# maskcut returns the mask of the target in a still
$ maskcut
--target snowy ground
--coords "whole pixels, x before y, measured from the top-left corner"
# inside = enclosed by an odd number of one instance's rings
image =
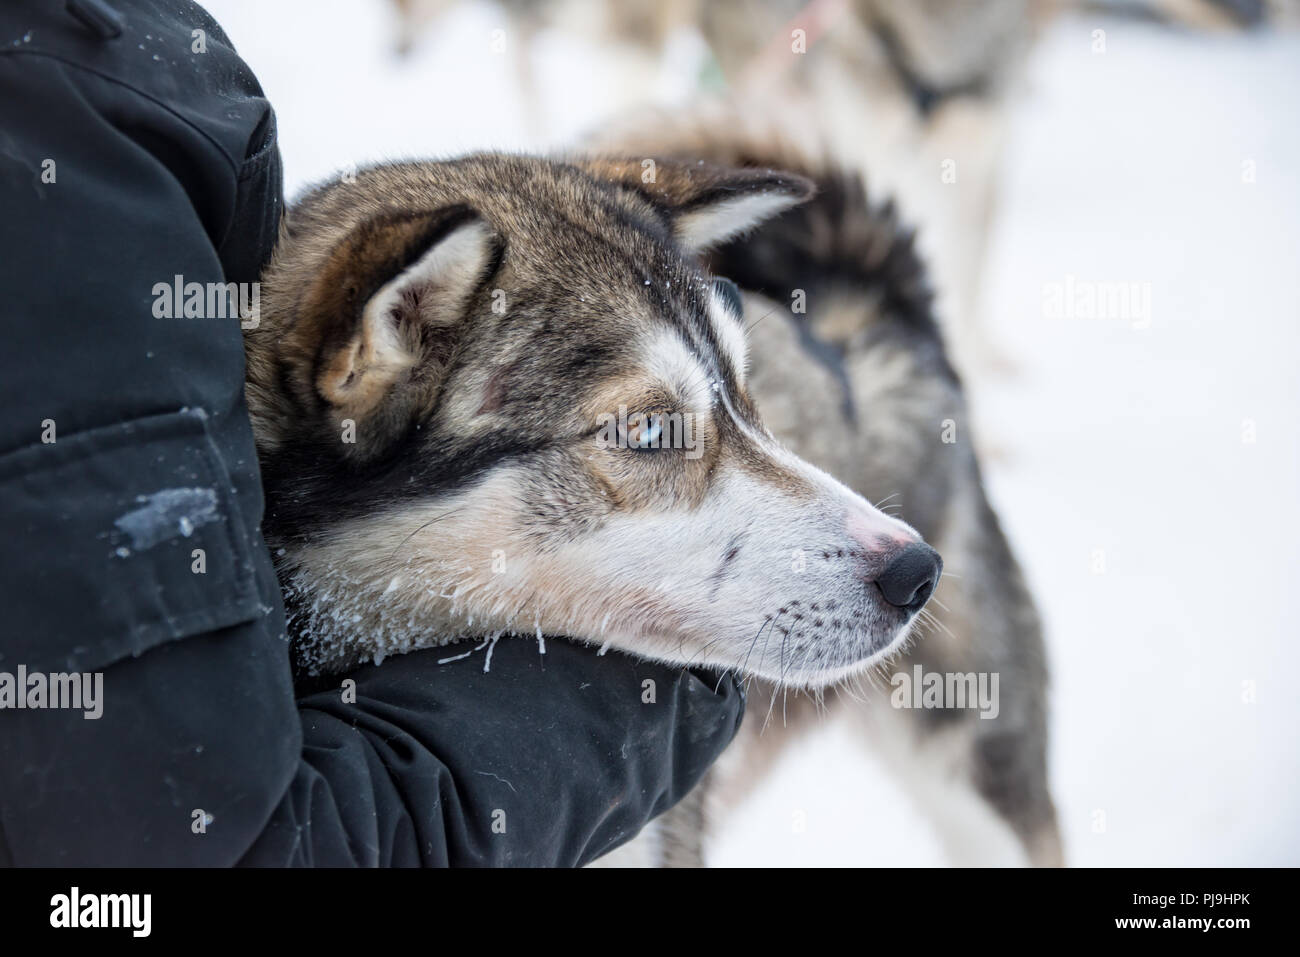
[[[1058,23],[1037,52],[1009,154],[985,295],[993,333],[1018,370],[1011,378],[971,369],[968,379],[988,445],[1000,453],[988,466],[991,491],[1044,611],[1054,672],[1052,777],[1070,863],[1082,865],[1300,864],[1300,697],[1292,684],[1300,667],[1297,609],[1300,376],[1300,37],[1194,37],[1127,23]],[[537,41],[536,111],[518,93],[512,59],[492,50],[492,31],[507,26],[495,7],[474,4],[454,10],[404,61],[393,58],[387,4],[364,0],[318,4],[305,0],[211,0],[207,4],[259,76],[277,110],[290,192],[357,161],[560,143],[626,106],[633,94],[617,81],[617,52],[595,48],[579,35],[551,30]],[[887,775],[872,765],[844,727],[832,726],[786,762],[732,822],[712,854],[718,864],[941,864],[937,843]],[[1061,318],[1044,307],[1052,292],[1071,282],[1131,282],[1150,295],[1150,319]],[[664,101],[684,95],[683,71],[667,69],[655,89],[635,91]],[[1107,53],[1091,53],[1090,32],[1107,28]]]

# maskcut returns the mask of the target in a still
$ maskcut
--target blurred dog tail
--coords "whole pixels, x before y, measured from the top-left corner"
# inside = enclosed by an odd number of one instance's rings
[[[705,257],[711,271],[772,299],[789,303],[797,294],[830,289],[867,298],[881,314],[930,327],[935,326],[933,290],[925,261],[917,249],[915,231],[906,224],[892,199],[878,201],[869,195],[863,173],[832,158],[814,131],[803,130],[794,110],[774,112],[784,119],[774,120],[770,102],[763,109],[743,110],[732,104],[715,104],[684,117],[662,114],[638,119],[634,128],[615,128],[593,140],[592,145],[602,153],[644,158],[703,160],[721,165],[780,169],[804,175],[817,184],[815,197],[715,249]]]

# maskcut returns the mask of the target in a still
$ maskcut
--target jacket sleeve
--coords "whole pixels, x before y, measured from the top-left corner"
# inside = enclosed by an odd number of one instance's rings
[[[271,110],[216,25],[198,7],[152,0],[121,2],[117,36],[66,20],[61,6],[20,0],[0,12],[0,397],[0,563],[0,863],[168,865],[583,864],[618,844],[687,792],[734,735],[744,707],[736,683],[563,643],[508,639],[446,664],[468,648],[413,653],[306,690],[292,685],[279,589],[260,530],[261,490],[244,397],[240,319],[223,311],[224,283],[251,284],[269,248],[279,214],[279,169]],[[194,29],[205,31],[204,56],[189,53]]]

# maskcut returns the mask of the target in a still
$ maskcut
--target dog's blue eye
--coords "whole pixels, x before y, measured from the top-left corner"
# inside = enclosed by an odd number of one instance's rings
[[[628,444],[630,448],[652,448],[657,447],[658,440],[662,432],[662,418],[658,416],[645,416],[638,423],[629,429]]]
[[[722,277],[715,277],[713,281],[714,290],[726,307],[735,317],[739,318],[743,316],[743,300],[739,287],[732,280]]]

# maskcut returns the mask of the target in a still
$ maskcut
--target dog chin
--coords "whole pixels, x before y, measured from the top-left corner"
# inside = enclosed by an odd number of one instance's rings
[[[828,667],[802,668],[796,670],[774,671],[765,667],[754,667],[749,670],[749,674],[775,684],[779,687],[795,690],[817,691],[850,680],[891,659],[902,651],[911,628],[910,620],[882,645],[872,642],[877,648],[859,659],[845,664]]]

